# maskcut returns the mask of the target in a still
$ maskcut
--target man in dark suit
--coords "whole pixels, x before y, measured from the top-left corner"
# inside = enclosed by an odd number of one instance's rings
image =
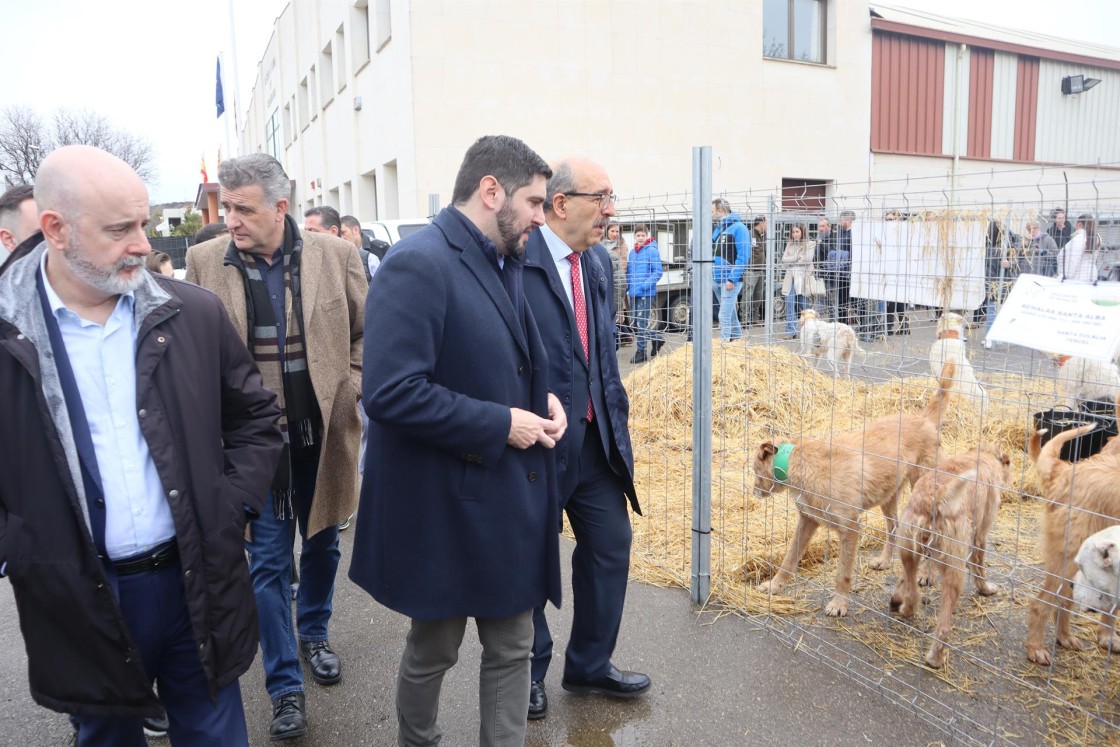
[[[548,165],[519,139],[488,135],[469,148],[456,179],[451,206],[436,216],[431,225],[401,241],[385,258],[373,280],[366,309],[367,323],[379,332],[366,338],[363,374],[363,405],[370,419],[367,450],[350,577],[380,603],[412,619],[396,685],[400,745],[437,745],[441,735],[436,720],[443,674],[455,664],[468,617],[474,617],[483,649],[479,679],[480,745],[522,745],[525,738],[533,631],[532,610],[549,600],[559,605],[558,502],[552,449],[567,427],[563,406],[548,390],[546,354],[522,288],[522,255],[528,234],[542,223]]]
[[[566,651],[562,688],[575,693],[597,692],[620,697],[636,697],[650,688],[650,678],[644,674],[618,670],[611,662],[624,606],[632,534],[626,503],[640,514],[633,478],[633,460],[628,429],[628,399],[620,378],[614,344],[613,277],[609,255],[599,243],[614,211],[612,184],[603,167],[585,159],[570,158],[557,163],[548,184],[544,226],[531,234],[526,251],[525,290],[549,358],[548,384],[567,410],[569,429],[555,450],[561,502],[576,537],[572,578],[574,605],[573,628]],[[534,611],[535,636],[528,718],[543,718],[548,711],[544,680],[554,647],[542,606]]]

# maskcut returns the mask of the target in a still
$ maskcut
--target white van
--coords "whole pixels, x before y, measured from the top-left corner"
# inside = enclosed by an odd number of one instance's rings
[[[364,222],[360,224],[364,236],[371,241],[376,240],[385,242],[391,246],[400,240],[420,230],[430,222],[428,218],[411,218],[409,219],[401,219]],[[382,259],[384,251],[377,255]]]

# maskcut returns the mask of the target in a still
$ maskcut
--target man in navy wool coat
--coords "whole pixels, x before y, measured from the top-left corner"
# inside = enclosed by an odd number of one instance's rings
[[[427,227],[392,247],[375,275],[367,303],[366,322],[374,332],[364,341],[363,406],[370,418],[365,468],[350,577],[382,604],[412,618],[400,666],[397,692],[398,740],[401,745],[436,745],[442,737],[436,720],[443,674],[455,664],[468,617],[474,617],[483,649],[479,679],[480,745],[522,745],[525,737],[533,633],[532,610],[550,601],[559,606],[558,499],[552,449],[566,430],[566,416],[558,399],[547,390],[547,357],[522,288],[522,255],[529,232],[542,223],[548,165],[519,139],[487,135],[470,147],[457,175],[452,201]]]
[[[567,409],[569,428],[555,451],[562,507],[566,512],[577,542],[572,561],[573,626],[566,650],[562,687],[573,693],[599,693],[622,698],[638,697],[650,688],[650,677],[638,672],[620,671],[611,661],[620,628],[626,591],[632,535],[627,504],[640,514],[633,478],[633,460],[628,427],[629,402],[620,378],[615,347],[612,264],[600,243],[614,210],[611,179],[601,165],[580,157],[558,161],[547,186],[546,224],[530,236],[526,252],[525,290],[549,357],[549,386]],[[542,605],[534,611],[535,636],[528,718],[544,718],[548,705],[544,682],[553,651],[553,643]]]

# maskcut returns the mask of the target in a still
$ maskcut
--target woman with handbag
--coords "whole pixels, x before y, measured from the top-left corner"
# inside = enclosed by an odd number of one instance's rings
[[[815,258],[815,242],[809,240],[805,226],[800,224],[793,224],[790,229],[790,236],[780,260],[785,269],[782,285],[782,293],[786,298],[786,339],[796,339],[798,331],[798,319],[801,311],[811,307],[810,297],[813,291],[810,284],[820,284],[823,292],[823,282],[812,272]]]

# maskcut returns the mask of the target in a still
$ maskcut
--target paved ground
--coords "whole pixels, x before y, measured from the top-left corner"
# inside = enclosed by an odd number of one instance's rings
[[[624,702],[567,695],[560,687],[562,658],[550,670],[547,681],[551,710],[547,719],[529,724],[527,744],[537,746],[606,747],[610,745],[869,745],[876,744],[927,745],[940,739],[930,726],[823,665],[800,655],[748,620],[694,613],[685,593],[632,582],[616,662],[651,674],[655,685],[646,699]],[[344,660],[344,680],[332,689],[311,685],[308,695],[311,730],[307,737],[287,744],[347,746],[395,744],[393,683],[407,622],[381,607],[346,579],[339,579],[331,637]],[[65,717],[34,705],[27,691],[25,658],[9,584],[0,581],[0,744],[33,747],[67,744],[70,729]],[[476,636],[469,632],[459,662],[445,680],[441,716],[447,746],[477,744],[476,677],[479,649]],[[266,745],[270,712],[258,661],[242,681],[252,745]],[[567,609],[551,615],[560,618],[558,656],[562,657],[562,632],[571,628]],[[343,568],[348,568],[352,533],[344,533]],[[562,547],[566,557],[574,545],[564,540]]]
[[[647,698],[628,702],[570,696],[560,689],[562,657],[551,670],[547,682],[552,708],[547,719],[529,725],[527,744],[602,747],[610,745],[804,745],[937,744],[941,736],[928,724],[812,658],[797,653],[755,623],[735,617],[694,612],[684,592],[631,583],[616,663],[651,673],[655,685]],[[344,681],[333,689],[311,685],[308,693],[311,733],[290,745],[394,745],[393,683],[407,621],[379,606],[342,575],[338,584],[332,638],[345,663]],[[25,658],[9,584],[0,581],[0,745],[66,745],[70,731],[65,717],[35,706],[27,691]],[[458,665],[445,680],[441,716],[446,745],[477,743],[475,678],[479,651],[476,635],[469,633]],[[874,354],[865,369],[853,373],[875,379],[890,374],[927,375],[926,352],[933,337],[928,313],[913,314],[917,333],[864,346]],[[252,745],[266,745],[270,712],[258,661],[242,681]],[[976,368],[1047,371],[1045,358],[1022,349],[982,349],[977,335],[969,350]],[[569,609],[551,613],[560,618],[557,650],[561,658],[563,633],[570,628]],[[618,351],[624,378],[632,368],[633,346]],[[344,534],[343,570],[348,566],[352,534]],[[667,352],[684,344],[682,335],[667,335]],[[762,327],[748,328],[751,344],[763,343]],[[783,340],[778,327],[773,344],[796,345]],[[572,543],[562,542],[563,552],[570,555]]]

